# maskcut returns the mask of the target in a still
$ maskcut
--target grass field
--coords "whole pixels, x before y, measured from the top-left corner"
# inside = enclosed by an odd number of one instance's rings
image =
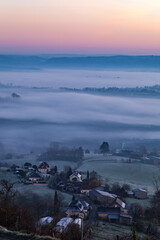
[[[118,182],[121,184],[127,183],[131,185],[132,189],[138,187],[147,189],[149,194],[153,194],[155,190],[153,183],[153,177],[156,176],[154,177],[160,176],[160,169],[158,166],[146,164],[138,163],[123,163],[121,160],[126,158],[114,156],[106,156],[99,154],[87,154],[86,156],[85,154],[85,159],[82,163],[78,170],[83,171],[88,171],[86,170],[93,171],[97,171],[99,175],[100,175],[104,178],[102,179],[108,178],[111,184],[114,182]],[[71,166],[73,169],[77,167],[77,165],[75,162],[65,161],[50,161],[49,164],[52,167],[56,165],[57,166],[59,171],[63,171],[65,166]],[[30,162],[37,165],[40,163],[35,160],[37,159],[15,159],[11,160],[3,161],[10,164],[17,164],[21,166],[26,162]],[[9,177],[8,173],[5,177]]]
[[[130,226],[127,226],[116,224],[100,221],[99,220],[97,227],[96,225],[93,229],[92,236],[93,238],[91,239],[95,240],[112,239],[110,240],[116,239],[116,237],[117,235],[122,236],[127,236],[133,233]],[[146,235],[139,233],[138,232],[139,237],[143,237]]]
[[[0,170],[0,180],[3,179],[5,179],[11,182],[12,182],[16,183],[14,186],[14,188],[18,191],[22,193],[28,192],[33,192],[37,194],[42,197],[46,195],[54,195],[54,190],[47,187],[49,186],[45,185],[26,185],[22,183],[17,183],[19,179],[18,180],[17,175],[13,174],[12,172],[8,172],[4,170]],[[59,195],[60,193],[64,202],[64,207],[68,206],[68,205],[72,198],[72,195],[65,193],[59,192]]]
[[[14,174],[10,172],[8,172],[5,170],[0,169],[0,180],[3,179],[5,179],[11,182],[17,182],[17,176]]]
[[[83,161],[83,163],[79,168],[78,170],[82,171],[86,171],[87,170],[91,171],[95,170],[96,171],[104,178],[108,178],[110,182],[111,183],[116,182],[120,182],[118,183],[122,184],[126,183],[132,185],[130,186],[134,188],[137,187],[146,188],[151,195],[155,191],[153,183],[153,177],[156,176],[160,176],[160,171],[159,167],[152,165],[145,164],[139,163],[123,163],[119,161],[120,162],[111,162],[100,159],[96,160],[95,158],[93,159],[89,159],[85,161]]]
[[[151,203],[152,199],[152,196],[151,195],[146,199],[141,199],[129,198],[125,198],[125,202],[129,205],[135,203],[137,203],[141,205],[144,209],[149,208],[153,205]]]
[[[26,192],[33,192],[37,194],[42,197],[46,195],[52,195],[54,196],[55,191],[52,189],[48,188],[48,186],[44,185],[28,185],[20,184],[16,184],[15,187],[18,191],[23,193]],[[65,193],[61,192],[57,192],[61,195],[64,202],[64,207],[68,206],[68,204],[71,200],[72,199],[72,195]]]

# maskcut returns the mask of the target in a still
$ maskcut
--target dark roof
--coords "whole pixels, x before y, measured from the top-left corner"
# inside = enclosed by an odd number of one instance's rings
[[[82,202],[83,207],[88,207],[90,205],[84,200],[80,200],[81,204]]]
[[[77,205],[78,204],[78,200],[73,200],[69,205],[69,207],[73,207]]]
[[[41,177],[38,173],[34,171],[35,172],[30,173],[29,178],[41,178]]]
[[[127,214],[122,213],[124,214],[122,214],[121,212],[120,217],[132,219],[132,216],[131,216]]]
[[[98,213],[102,213],[111,214],[120,214],[120,208],[119,207],[115,208],[109,208],[102,207],[98,208]]]
[[[73,211],[78,211],[79,213],[80,209],[77,207],[79,206],[70,206],[69,205],[68,210]]]
[[[132,190],[134,193],[139,191],[142,192],[148,192],[144,189],[138,188],[140,189],[134,189]]]
[[[73,172],[70,176],[70,177],[75,176],[80,176],[82,175],[78,172],[77,171]]]
[[[101,194],[94,189],[90,192],[96,197],[99,197]]]
[[[46,162],[42,162],[39,166],[38,168],[44,169],[49,168],[49,166]]]
[[[113,204],[117,205],[122,206],[120,207],[125,208],[125,203],[121,200],[118,198],[117,198],[114,200],[113,201],[111,204],[112,207]]]
[[[71,208],[78,207],[76,208],[83,206],[83,207],[87,207],[88,205],[88,203],[86,201],[82,200],[76,200],[72,201],[69,205],[69,208]],[[79,206],[80,205],[82,206]]]
[[[112,194],[108,192],[95,189],[94,189],[91,191],[92,195],[93,193],[95,197],[103,196],[104,197],[108,197],[114,199],[116,198],[116,195]]]

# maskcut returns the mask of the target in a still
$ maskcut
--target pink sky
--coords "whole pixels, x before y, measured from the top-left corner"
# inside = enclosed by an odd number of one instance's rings
[[[160,0],[84,0],[33,0],[2,0],[0,3],[0,53],[59,53],[104,54],[160,54]]]

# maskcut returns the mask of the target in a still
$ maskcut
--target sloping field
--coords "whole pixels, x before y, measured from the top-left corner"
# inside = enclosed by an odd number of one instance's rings
[[[21,232],[11,231],[1,226],[0,227],[0,240],[19,240],[17,239],[22,240],[56,240],[56,238],[53,238],[49,236],[40,236],[32,234],[20,233]]]
[[[26,159],[22,158],[24,159],[15,159],[5,160],[1,160],[0,163],[6,163],[10,165],[15,164],[20,166],[21,167],[27,162],[31,163],[33,165],[37,165],[37,166],[41,163],[35,159]],[[59,171],[65,170],[64,169],[64,167],[67,166],[72,166],[70,167],[74,168],[78,165],[75,162],[71,161],[64,161],[56,160],[54,161],[47,161],[47,163],[51,166],[49,167],[54,167],[56,165]]]
[[[19,182],[18,181],[17,175],[16,175],[11,172],[4,171],[0,170],[0,180],[3,179],[5,179],[11,182],[12,182],[16,183],[13,187],[18,191],[22,193],[29,192],[27,193],[32,192],[38,194],[39,196],[52,195],[54,196],[54,190],[47,187],[49,186],[45,185],[26,185],[22,183],[17,183],[15,182]],[[64,207],[67,207],[72,198],[72,195],[66,193],[60,192],[58,193],[61,195],[64,202]]]
[[[0,180],[3,179],[5,179],[11,182],[17,182],[18,181],[17,177],[18,176],[10,172],[7,172],[7,171],[3,169],[3,171],[0,167]]]
[[[115,182],[119,182],[121,184],[127,183],[131,185],[131,187],[137,187],[146,188],[151,195],[154,191],[155,191],[153,183],[153,177],[156,176],[154,177],[160,176],[160,171],[159,167],[152,165],[137,163],[124,163],[120,162],[114,163],[102,160],[100,160],[90,159],[83,162],[83,163],[79,168],[78,170],[85,171],[89,170],[90,171],[97,171],[99,175],[100,175],[104,178],[108,178],[110,182],[111,183]]]
[[[26,192],[32,192],[38,194],[40,196],[50,195],[54,196],[55,190],[49,188],[45,185],[28,185],[20,184],[16,184],[15,187],[18,191],[23,193]],[[61,192],[57,192],[61,195],[64,202],[64,207],[67,207],[72,198],[72,195],[65,193]]]
[[[98,225],[94,227],[92,234],[92,239],[95,240],[111,239],[110,240],[116,239],[116,237],[117,235],[122,236],[130,236],[132,234],[132,230],[130,226],[127,226],[116,224],[105,222],[99,221]],[[138,236],[141,237],[145,237],[145,235],[141,233],[138,233]]]

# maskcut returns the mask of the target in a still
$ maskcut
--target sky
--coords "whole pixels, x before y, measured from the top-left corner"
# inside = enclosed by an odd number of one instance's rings
[[[160,53],[160,0],[78,0],[4,0],[0,0],[0,54],[11,54],[41,54],[45,53],[72,54],[121,54],[144,55],[152,54],[159,55]]]

